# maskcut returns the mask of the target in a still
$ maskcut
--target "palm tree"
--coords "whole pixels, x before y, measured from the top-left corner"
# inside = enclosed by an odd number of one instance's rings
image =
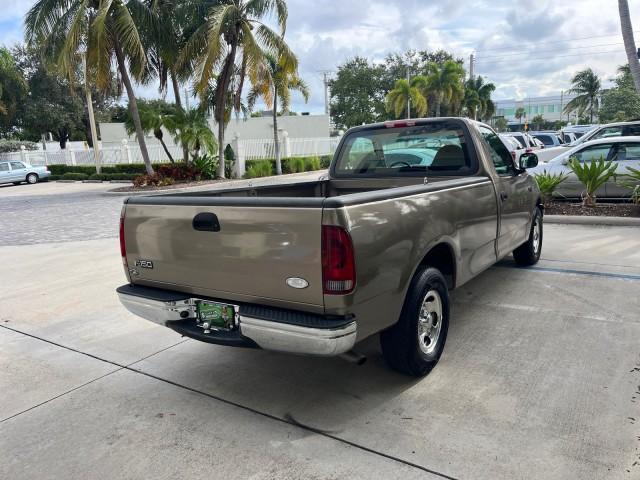
[[[426,92],[433,95],[435,106],[435,113],[436,117],[440,116],[442,103],[458,102],[462,99],[464,92],[462,81],[464,70],[462,65],[452,60],[448,60],[441,64],[429,63],[427,67]]]
[[[146,53],[135,18],[141,25],[144,19],[150,19],[151,15],[146,6],[139,0],[37,0],[34,5],[28,12],[25,19],[25,30],[27,43],[34,48],[42,45],[46,56],[53,60],[70,79],[74,78],[80,62],[81,52],[86,56],[87,71],[91,72],[99,89],[104,90],[110,89],[115,75],[111,68],[115,61],[119,76],[125,87],[129,101],[129,108],[148,175],[154,174],[147,149],[135,95],[129,72],[139,81],[148,78]]]
[[[214,117],[218,125],[218,138],[219,176],[224,179],[224,135],[225,117],[229,100],[229,92],[235,72],[239,72],[232,104],[237,113],[240,109],[240,97],[246,76],[256,85],[263,72],[267,70],[265,53],[280,54],[288,58],[294,57],[281,35],[285,33],[288,14],[285,0],[220,0],[219,4],[209,7],[203,17],[202,22],[190,37],[180,55],[178,64],[183,65],[191,60],[195,67],[196,76],[195,89],[202,97],[210,87],[210,82],[215,79],[215,88]],[[272,13],[276,13],[277,21],[281,36],[260,20]],[[240,59],[239,68],[235,65],[238,57]]]
[[[411,108],[420,117],[426,114],[428,107],[427,98],[422,94],[427,83],[427,79],[423,76],[416,76],[410,82],[406,79],[400,79],[395,82],[394,89],[389,92],[386,97],[386,108],[387,112],[392,113],[396,118],[400,118],[405,115],[410,118]],[[411,103],[409,108],[409,101]]]
[[[522,125],[522,118],[526,117],[526,111],[524,107],[518,107],[515,112],[515,116],[519,121],[520,125]]]
[[[204,149],[209,153],[213,153],[218,145],[214,135],[210,128],[204,110],[200,109],[190,109],[190,110],[178,109],[174,115],[167,115],[164,119],[164,125],[174,137],[176,141],[189,150],[194,162],[199,158],[201,150]]]
[[[141,105],[139,110],[140,112],[140,119],[142,127],[145,133],[152,131],[156,139],[159,140],[163,148],[171,163],[175,163],[174,159],[167,147],[164,141],[164,136],[162,128],[165,126],[168,116],[155,109],[146,107]],[[125,127],[129,136],[135,132],[135,125],[130,114],[125,117]]]
[[[640,94],[640,63],[638,59],[632,24],[627,0],[618,0],[619,12],[622,34],[626,53],[636,91]]]
[[[472,117],[475,119],[479,118],[485,120],[491,119],[495,112],[495,105],[491,98],[491,94],[495,91],[496,87],[493,83],[485,83],[484,77],[478,76],[467,80],[465,84],[465,95],[467,100],[465,104],[468,114],[472,112]]]
[[[576,110],[581,117],[588,109],[589,113],[590,123],[593,123],[593,118],[599,107],[599,96],[601,92],[601,82],[599,77],[595,74],[591,68],[578,72],[572,79],[572,88],[567,92],[578,95],[568,103],[564,109],[564,113],[570,113]]]
[[[282,174],[280,144],[278,134],[278,126],[277,122],[278,114],[278,101],[282,112],[286,113],[290,107],[292,90],[300,92],[307,103],[309,96],[309,89],[306,83],[298,76],[297,69],[297,63],[288,58],[282,56],[276,57],[270,53],[266,55],[268,70],[269,75],[265,75],[262,81],[253,86],[248,96],[248,103],[249,109],[252,109],[258,97],[262,97],[267,101],[271,100],[273,115],[273,124],[274,146],[276,165],[276,172],[278,176]]]

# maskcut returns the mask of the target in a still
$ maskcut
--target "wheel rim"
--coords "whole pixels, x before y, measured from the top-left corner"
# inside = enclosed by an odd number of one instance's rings
[[[418,343],[421,351],[425,354],[430,354],[434,352],[438,343],[442,328],[442,301],[439,293],[435,290],[429,290],[425,296],[420,308],[418,322]]]
[[[539,249],[540,245],[541,235],[541,229],[542,225],[540,221],[540,218],[536,216],[534,225],[533,230],[533,237],[532,242],[534,251],[537,253]]]
[[[30,174],[29,176],[28,174],[27,181],[28,183],[32,184],[36,183],[36,176],[32,174]]]

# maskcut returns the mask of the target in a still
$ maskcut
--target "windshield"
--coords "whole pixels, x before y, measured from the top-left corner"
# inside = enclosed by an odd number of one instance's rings
[[[432,122],[422,125],[387,128],[383,127],[352,132],[346,138],[336,161],[335,170],[336,175],[361,176],[409,176],[413,174],[422,175],[468,175],[475,172],[476,165],[469,155],[465,135],[459,122]]]

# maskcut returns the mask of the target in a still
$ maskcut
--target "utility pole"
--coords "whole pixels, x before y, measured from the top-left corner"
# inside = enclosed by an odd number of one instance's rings
[[[92,101],[92,96],[88,78],[86,52],[83,55],[83,65],[84,75],[85,91],[88,113],[93,147],[95,164],[97,174],[101,173],[101,165],[100,150],[98,142],[96,126]]]
[[[329,115],[330,114],[330,110],[329,101],[330,97],[329,76],[329,72],[325,71],[324,73],[323,71],[324,94],[325,111],[325,115]]]
[[[472,53],[470,54],[469,65],[469,76],[470,80],[473,80],[474,76],[474,70],[475,58],[474,53]]]
[[[411,101],[410,96],[410,83],[411,83],[409,66],[407,66],[407,80],[409,87],[407,101],[407,119],[411,119],[411,104],[410,106]]]
[[[562,121],[563,109],[564,105],[563,104],[563,100],[564,92],[565,91],[561,90],[560,101],[560,121]]]

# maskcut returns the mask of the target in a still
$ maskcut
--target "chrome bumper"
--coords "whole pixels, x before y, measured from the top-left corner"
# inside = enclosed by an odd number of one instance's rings
[[[263,349],[282,352],[322,356],[335,356],[346,352],[352,349],[356,340],[357,326],[355,321],[339,328],[329,329],[307,327],[265,320],[240,314],[238,325],[240,335],[249,339]],[[196,303],[198,299],[192,298],[176,301],[163,301],[125,294],[118,292],[119,298],[124,307],[132,313],[145,319],[167,327],[169,322],[192,321],[196,318]],[[210,338],[215,339],[216,331],[211,331]]]

